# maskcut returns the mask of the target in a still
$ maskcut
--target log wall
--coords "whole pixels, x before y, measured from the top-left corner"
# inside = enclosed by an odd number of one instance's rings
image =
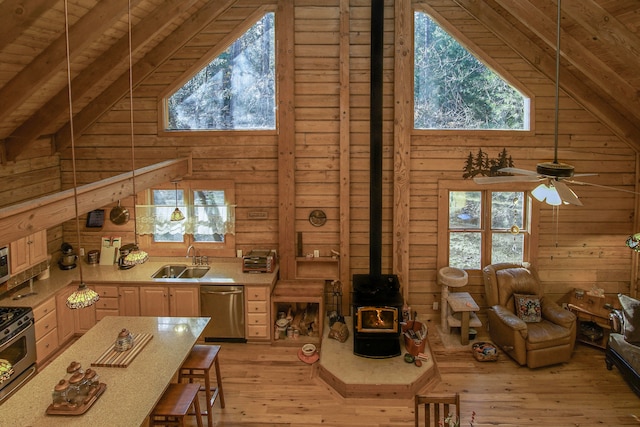
[[[278,80],[293,79],[293,92],[279,95],[293,98],[294,127],[273,132],[222,132],[191,135],[162,133],[158,127],[158,98],[230,32],[261,7],[276,7],[283,2],[241,0],[188,42],[134,90],[136,168],[192,152],[194,177],[236,181],[237,249],[267,248],[280,249],[280,236],[303,232],[304,254],[317,249],[325,256],[333,248],[349,255],[343,262],[350,267],[340,275],[348,293],[350,276],[368,270],[369,48],[370,0],[292,0],[294,21],[277,22],[294,34],[293,75],[278,75]],[[393,86],[397,79],[411,80],[412,66],[397,67],[396,46],[395,12],[412,7],[395,8],[395,1],[387,0],[385,15],[384,131],[383,272],[407,271],[409,276],[402,278],[408,302],[423,320],[439,321],[439,313],[432,308],[440,293],[435,274],[446,262],[437,250],[447,243],[438,240],[439,214],[438,188],[441,180],[462,180],[462,167],[469,152],[485,151],[493,156],[506,147],[518,167],[530,169],[552,157],[554,84],[451,0],[412,2],[415,7],[434,12],[448,26],[456,29],[488,63],[507,72],[534,100],[532,132],[522,133],[409,131],[408,149],[400,153],[393,151],[398,118],[408,118],[409,106],[398,112]],[[540,275],[547,291],[560,300],[573,287],[591,288],[595,284],[610,293],[633,292],[635,261],[623,240],[634,231],[635,197],[631,194],[580,186],[576,189],[585,207],[562,207],[556,218],[550,208],[538,205],[540,221],[536,251]],[[599,173],[590,181],[635,190],[637,154],[579,105],[562,92],[559,158],[574,165],[578,171]],[[128,98],[120,101],[77,141],[79,183],[87,183],[132,169]],[[285,132],[293,132],[295,148],[287,185],[294,190],[294,220],[285,231],[279,223],[280,195],[279,178],[280,138]],[[97,250],[102,234],[121,234],[124,241],[133,241],[132,222],[124,226],[105,225],[105,230],[82,230],[84,248]],[[68,188],[71,182],[69,151],[61,155],[61,187]],[[322,227],[312,227],[307,218],[312,209],[324,209],[329,221]],[[401,163],[409,180],[404,194],[394,194],[394,181]],[[480,275],[471,273],[470,293],[484,307]],[[395,238],[408,241],[408,258],[399,260],[394,250]],[[64,238],[74,243],[75,224],[64,224]],[[267,219],[249,219],[254,210],[266,211]],[[340,92],[346,75],[349,95]],[[394,215],[405,220],[394,228]],[[349,33],[340,32],[346,18]],[[403,22],[412,23],[412,16],[403,16]],[[340,217],[349,223],[347,229],[340,222]],[[122,200],[130,208],[134,200]],[[342,108],[346,98],[349,111]]]

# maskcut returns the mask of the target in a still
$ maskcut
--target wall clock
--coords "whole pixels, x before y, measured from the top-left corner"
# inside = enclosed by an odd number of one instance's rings
[[[326,222],[326,215],[324,211],[320,210],[314,210],[310,213],[309,218],[309,222],[314,226],[318,227],[324,225]]]

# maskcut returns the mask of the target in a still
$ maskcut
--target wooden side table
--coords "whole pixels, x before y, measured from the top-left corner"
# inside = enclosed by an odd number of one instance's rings
[[[608,341],[611,328],[609,321],[609,315],[612,309],[621,307],[620,306],[617,296],[611,295],[598,296],[590,295],[584,290],[576,289],[571,293],[569,301],[568,309],[576,315],[577,319],[577,329],[576,340],[580,342],[604,349]],[[590,333],[593,328],[603,333],[596,335],[584,332],[588,330]],[[585,328],[584,324],[589,321],[591,328]]]
[[[479,311],[479,307],[468,292],[456,292],[449,294],[447,301],[452,313],[447,317],[449,327],[461,327],[461,344],[465,345],[469,343],[469,326],[480,327],[482,324],[475,312]],[[461,313],[461,318],[457,319],[454,315],[456,313]]]

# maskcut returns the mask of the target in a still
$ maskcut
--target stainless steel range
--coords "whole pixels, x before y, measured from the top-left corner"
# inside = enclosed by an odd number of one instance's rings
[[[7,399],[9,395],[27,381],[36,371],[36,357],[34,321],[33,310],[29,307],[0,307],[0,403]]]

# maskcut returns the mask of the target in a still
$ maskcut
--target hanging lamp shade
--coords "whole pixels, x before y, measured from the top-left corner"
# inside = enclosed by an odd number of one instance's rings
[[[133,265],[142,264],[147,261],[149,257],[148,253],[140,249],[136,243],[133,248],[125,257],[123,261],[125,265]]]
[[[176,206],[175,210],[172,212],[171,217],[171,221],[175,222],[184,220],[185,218],[184,214],[180,211],[180,209]]]
[[[179,181],[178,180],[174,180],[172,181],[175,187],[175,205],[176,205],[175,209],[172,213],[170,219],[172,222],[176,222],[184,220],[185,218],[184,214],[182,213],[178,207],[178,190],[177,186]]]
[[[76,291],[73,292],[67,299],[66,304],[69,308],[74,309],[86,308],[94,304],[99,300],[99,294],[92,289],[88,288],[85,283],[81,283]]]

